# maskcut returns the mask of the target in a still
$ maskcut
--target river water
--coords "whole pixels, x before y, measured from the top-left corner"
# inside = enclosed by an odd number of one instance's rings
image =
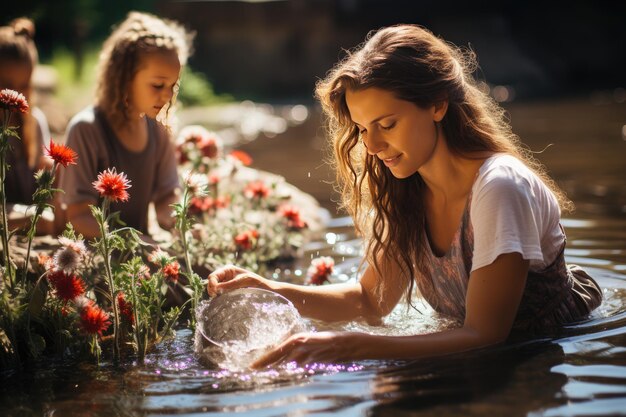
[[[507,105],[514,129],[533,150],[546,150],[538,156],[578,207],[562,221],[568,237],[567,262],[584,266],[603,288],[605,300],[587,321],[568,327],[556,337],[434,359],[411,361],[371,361],[304,368],[287,367],[261,372],[207,368],[193,353],[193,335],[189,330],[179,329],[176,338],[155,348],[142,366],[129,362],[118,368],[106,363],[98,367],[92,364],[53,361],[32,366],[21,373],[0,377],[0,416],[157,416],[170,415],[299,416],[303,415],[364,416],[499,416],[574,416],[626,415],[626,104],[615,101],[609,93],[599,93],[590,98],[547,101]],[[255,156],[255,167],[282,173],[288,180],[321,200],[322,204],[332,210],[328,185],[329,172],[319,163],[320,132],[318,120],[312,120],[275,138],[263,138],[250,143],[246,149]],[[310,257],[329,255],[337,261],[334,282],[354,279],[362,244],[352,233],[349,219],[336,214],[328,227],[306,247],[302,265],[275,271],[276,276],[289,280],[302,275]],[[373,328],[357,323],[344,324],[342,328],[390,334],[405,334],[436,330],[449,324],[422,305],[421,313],[398,308],[382,327]],[[273,158],[295,151],[293,164],[277,163]]]

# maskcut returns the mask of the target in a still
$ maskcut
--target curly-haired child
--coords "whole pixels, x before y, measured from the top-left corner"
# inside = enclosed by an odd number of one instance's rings
[[[68,128],[67,143],[81,158],[76,169],[66,171],[61,180],[67,217],[77,231],[88,238],[99,236],[98,226],[91,215],[89,205],[98,203],[98,194],[92,185],[98,173],[108,168],[114,168],[119,172],[124,172],[131,181],[130,199],[126,202],[112,204],[111,211],[120,211],[120,218],[127,225],[147,234],[149,204],[154,203],[159,225],[167,231],[174,226],[170,205],[177,200],[179,185],[174,151],[167,125],[168,114],[177,92],[181,70],[188,57],[192,35],[177,23],[145,13],[131,12],[106,40],[100,56],[95,103],[74,116]]]

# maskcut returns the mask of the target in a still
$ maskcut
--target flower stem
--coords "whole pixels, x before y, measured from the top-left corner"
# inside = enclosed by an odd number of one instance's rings
[[[143,363],[145,354],[145,341],[141,340],[139,326],[140,324],[138,314],[138,303],[135,286],[136,286],[136,276],[134,272],[131,276],[131,286],[132,306],[132,310],[134,318],[134,330],[137,348],[137,351],[139,363]]]
[[[162,321],[163,315],[161,308],[163,304],[163,297],[161,293],[160,288],[163,283],[162,273],[157,273],[157,276],[153,278],[152,286],[152,290],[151,299],[153,296],[153,305],[157,305],[156,312],[157,317],[153,324],[150,337],[154,340],[158,340],[159,338],[158,330],[160,322]]]
[[[0,141],[2,141],[0,152],[0,199],[2,222],[2,234],[3,256],[3,260],[6,270],[6,275],[9,277],[10,285],[13,289],[14,286],[14,276],[11,263],[8,234],[9,235],[6,205],[5,180],[6,176],[6,151],[7,147],[4,143],[4,134],[2,134]],[[5,121],[5,126],[9,122]]]
[[[100,355],[101,351],[97,338],[97,334],[96,336],[95,334],[91,336],[91,344],[90,342],[92,353],[94,353],[96,357],[96,362],[99,366],[100,360]]]
[[[185,186],[182,205],[183,209],[180,214],[181,218],[178,221],[182,242],[186,266],[188,273],[189,284],[193,290],[193,294],[191,297],[192,305],[191,322],[193,328],[195,325],[195,311],[197,306],[198,296],[198,292],[195,273],[193,272],[191,260],[188,247],[187,236],[186,237],[188,223],[187,218],[187,214],[190,202],[190,195],[189,188]]]
[[[109,200],[104,197],[101,216],[98,220],[101,235],[102,249],[104,260],[106,273],[109,289],[109,293],[112,304],[114,316],[114,326],[113,330],[114,334],[114,342],[113,346],[114,360],[118,364],[120,360],[119,335],[119,316],[116,299],[116,294],[110,261],[110,252],[107,229],[106,225],[107,221],[107,216],[109,205]]]
[[[24,269],[22,277],[22,282],[25,283],[27,279],[28,269],[32,244],[34,238],[36,233],[37,224],[45,209],[49,198],[53,194],[52,187],[55,178],[54,174],[57,168],[57,164],[55,161],[52,168],[50,171],[43,171],[35,176],[38,184],[38,186],[33,196],[33,202],[36,206],[35,212],[31,220],[30,226],[27,234],[28,242]]]
[[[26,283],[30,258],[32,243],[34,237],[36,232],[36,225],[43,211],[43,207],[38,206],[32,220],[29,230],[27,234],[28,240],[27,250],[26,255],[24,269],[22,277],[22,283]]]

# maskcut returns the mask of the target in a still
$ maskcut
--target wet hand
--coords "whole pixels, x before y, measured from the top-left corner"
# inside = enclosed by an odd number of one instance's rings
[[[269,289],[267,283],[266,279],[248,270],[232,265],[228,265],[218,269],[209,275],[208,278],[207,291],[210,297],[213,297],[219,294],[239,288],[255,287],[256,288]]]
[[[332,363],[351,360],[349,350],[345,348],[348,337],[346,333],[329,332],[320,332],[318,333],[298,333],[288,338],[278,346],[255,361],[250,367],[254,369],[261,369],[273,365],[292,362],[302,365],[313,363]]]

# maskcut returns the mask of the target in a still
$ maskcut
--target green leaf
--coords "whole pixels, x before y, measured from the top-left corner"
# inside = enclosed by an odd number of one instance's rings
[[[18,139],[21,139],[17,130],[17,127],[9,126],[3,132],[5,136],[10,136],[14,137]]]
[[[92,215],[96,220],[99,223],[101,223],[102,219],[102,212],[100,208],[94,205],[90,205],[89,207],[90,207]]]

